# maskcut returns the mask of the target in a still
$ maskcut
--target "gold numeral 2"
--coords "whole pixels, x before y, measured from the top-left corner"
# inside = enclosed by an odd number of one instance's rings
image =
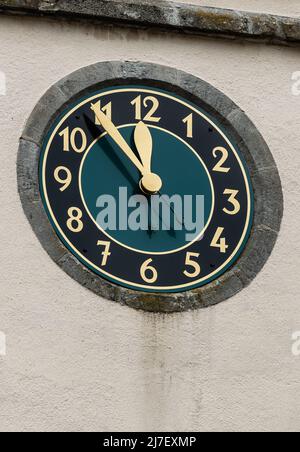
[[[223,166],[224,164],[227,160],[229,155],[227,150],[225,148],[221,147],[217,147],[213,150],[213,154],[214,158],[217,158],[217,154],[222,154],[222,156],[218,163],[217,163],[213,169],[213,171],[225,173],[228,173],[230,170],[231,169],[227,167],[227,168]]]

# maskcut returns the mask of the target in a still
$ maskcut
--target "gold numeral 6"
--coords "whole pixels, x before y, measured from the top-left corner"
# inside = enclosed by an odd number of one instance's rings
[[[150,265],[153,261],[151,258],[146,261],[145,261],[141,267],[140,272],[142,279],[147,283],[152,284],[156,282],[158,278],[158,274],[156,269]]]

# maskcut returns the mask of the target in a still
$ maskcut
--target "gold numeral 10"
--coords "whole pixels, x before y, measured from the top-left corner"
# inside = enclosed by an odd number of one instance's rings
[[[154,115],[159,107],[159,100],[152,96],[145,97],[142,103],[142,96],[140,95],[131,102],[131,103],[135,108],[135,119],[139,121],[144,120],[146,121],[158,123],[161,119],[160,117],[155,117]],[[145,116],[143,116],[142,111],[142,104],[146,109],[150,107],[149,111],[148,112]]]
[[[68,127],[58,134],[63,138],[63,149],[65,152],[69,152],[71,147],[75,152],[80,153],[84,152],[86,150],[87,146],[87,138],[85,133],[83,129],[79,128],[74,128],[70,133],[70,128]],[[77,144],[80,143],[80,145]]]

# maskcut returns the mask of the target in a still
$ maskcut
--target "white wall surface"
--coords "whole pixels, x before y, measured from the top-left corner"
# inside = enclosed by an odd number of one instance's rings
[[[0,16],[0,68],[7,76],[7,96],[0,96],[0,207],[0,258],[2,273],[0,284],[0,330],[6,334],[6,356],[0,356],[0,431],[7,431],[109,431],[165,430],[178,431],[300,431],[300,357],[292,356],[291,334],[300,330],[300,285],[299,194],[300,190],[299,121],[300,96],[292,95],[292,73],[300,70],[299,49],[177,35],[170,35],[38,19]],[[51,261],[38,242],[23,213],[17,191],[16,160],[19,138],[26,119],[41,96],[52,83],[82,66],[111,59],[144,60],[180,68],[206,80],[231,97],[252,119],[265,137],[278,164],[285,196],[285,214],[279,240],[267,265],[251,286],[229,301],[205,310],[171,315],[147,314],[98,298],[75,282]]]
[[[196,5],[203,6],[219,7],[229,9],[236,9],[245,11],[262,12],[272,13],[274,14],[290,16],[300,16],[300,4],[299,0],[168,0],[172,2],[192,4]]]

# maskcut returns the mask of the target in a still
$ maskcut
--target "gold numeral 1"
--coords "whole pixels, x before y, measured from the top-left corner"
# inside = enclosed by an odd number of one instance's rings
[[[112,103],[110,102],[102,107],[101,106],[101,100],[100,100],[92,106],[94,107],[93,109],[95,112],[95,124],[97,125],[101,125],[101,123],[98,118],[99,115],[97,115],[97,110],[102,110],[111,121],[112,117]]]
[[[182,122],[187,125],[187,137],[189,138],[193,138],[193,115],[192,113],[185,118],[184,118]]]
[[[111,255],[111,253],[109,252],[111,244],[110,242],[104,241],[98,241],[97,244],[99,246],[104,246],[104,251],[101,253],[103,257],[101,266],[106,266],[108,259]]]
[[[142,279],[147,283],[152,284],[156,282],[158,278],[158,274],[156,269],[152,266],[149,265],[154,261],[151,258],[146,261],[145,261],[141,267],[140,272]]]
[[[226,252],[229,247],[226,243],[226,239],[222,237],[221,237],[224,231],[224,228],[220,227],[219,227],[216,232],[214,237],[211,243],[211,247],[219,248],[221,253],[226,253]]]
[[[194,278],[198,276],[201,272],[201,268],[199,264],[195,261],[191,259],[194,258],[198,259],[200,255],[201,254],[197,253],[188,252],[186,256],[186,259],[185,264],[188,266],[192,267],[194,270],[193,272],[189,272],[186,270],[183,272],[185,276],[189,277],[190,278]]]

